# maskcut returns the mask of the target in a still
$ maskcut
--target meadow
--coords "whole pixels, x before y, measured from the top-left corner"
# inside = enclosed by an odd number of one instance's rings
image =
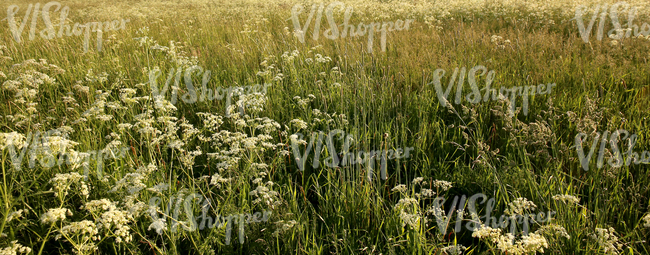
[[[61,0],[58,4],[28,0],[7,0],[0,3],[0,149],[0,254],[641,254],[650,254],[650,152],[650,119],[650,2],[638,0],[624,2],[591,0],[362,0],[334,2],[260,0]]]

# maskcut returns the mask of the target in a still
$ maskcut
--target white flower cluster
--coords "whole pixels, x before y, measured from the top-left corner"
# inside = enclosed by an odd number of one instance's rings
[[[539,252],[544,254],[544,248],[548,248],[548,243],[546,238],[536,232],[524,236],[515,242],[515,236],[510,233],[503,235],[501,233],[502,229],[495,229],[483,225],[472,233],[472,237],[481,239],[485,239],[495,244],[500,251],[508,254],[519,255]]]
[[[72,216],[72,212],[68,209],[64,208],[51,208],[46,213],[42,215],[41,220],[42,223],[47,224],[54,223],[60,220],[64,220],[66,219],[66,215],[68,216]]]
[[[296,100],[298,105],[302,107],[306,107],[310,103],[316,98],[313,94],[309,94],[307,98],[303,99],[302,100],[300,96],[294,96],[294,98],[292,99]]]
[[[277,236],[293,228],[298,223],[294,220],[284,221],[285,220],[282,220],[275,222],[278,227],[276,229],[273,233],[274,236]]]
[[[157,218],[152,222],[148,228],[148,230],[154,229],[158,235],[162,235],[162,231],[166,229],[167,228],[166,219],[167,218]],[[154,210],[156,209],[151,209]]]
[[[261,185],[254,190],[248,193],[250,194],[248,195],[257,197],[253,202],[253,204],[258,204],[263,202],[267,206],[273,209],[277,206],[280,206],[282,203],[279,197],[279,193],[275,191],[271,190],[265,186]],[[267,183],[270,187],[273,183],[269,181]]]
[[[433,182],[433,186],[439,189],[442,189],[442,191],[446,191],[450,189],[452,187],[452,183],[447,181],[441,180],[436,180]]]
[[[520,215],[524,214],[524,210],[534,210],[537,206],[531,201],[529,201],[525,198],[520,198],[522,197],[518,198],[514,201],[508,204],[509,208],[504,211],[506,214],[513,215]]]
[[[7,216],[6,221],[7,222],[9,222],[13,220],[14,219],[19,219],[23,217],[22,213],[26,211],[21,209],[20,210],[12,212]]]
[[[422,188],[419,194],[416,194],[417,197],[432,197],[436,195],[437,193],[430,189]]]
[[[23,246],[23,245],[17,243],[17,241],[12,241],[10,246],[2,249],[0,251],[0,255],[15,255],[18,253],[23,253],[27,254],[31,252],[32,250],[31,248]]]
[[[422,218],[420,214],[418,213],[409,213],[405,211],[401,210],[399,216],[402,221],[402,227],[406,225],[408,225],[415,229],[418,229],[419,225],[420,222]]]
[[[580,200],[581,199],[571,195],[558,194],[551,197],[555,200],[563,202],[567,204],[579,204]]]
[[[416,199],[410,198],[401,198],[395,206],[395,208],[407,207],[411,205],[415,205],[418,206],[418,202]]]
[[[89,239],[96,240],[100,239],[97,237],[98,231],[97,227],[94,222],[88,220],[84,220],[79,222],[73,222],[65,226],[59,230],[60,234],[57,235],[56,240],[64,236],[69,237],[75,235],[79,235],[84,236]]]
[[[13,122],[16,127],[21,127],[26,125],[33,119],[37,117],[38,110],[36,109],[39,99],[39,89],[41,85],[53,84],[57,81],[49,75],[54,76],[65,72],[64,70],[55,65],[50,64],[44,59],[40,59],[38,63],[35,59],[30,59],[18,64],[14,64],[6,75],[2,74],[8,79],[1,86],[6,90],[15,93],[13,102],[20,110],[18,114],[5,116]],[[44,73],[42,72],[48,72],[49,74]]]
[[[84,181],[84,176],[76,172],[71,172],[73,173],[61,174],[57,173],[54,178],[50,179],[50,183],[54,183],[54,189],[56,197],[62,198],[68,195],[68,191],[73,184],[79,188],[81,195],[87,198],[89,197],[89,192],[90,190],[88,186]]]
[[[396,192],[406,192],[407,188],[407,186],[403,184],[400,184],[391,189],[391,191]]]
[[[221,184],[230,182],[232,178],[223,178],[218,172],[211,177],[211,181],[210,183],[211,185],[215,185],[217,188],[221,188]]]
[[[245,110],[249,115],[253,115],[258,114],[263,111],[265,105],[267,100],[266,94],[258,93],[254,93],[252,94],[248,94],[240,95],[238,100],[235,105],[241,109]],[[229,107],[234,107],[233,105]]]
[[[563,237],[567,239],[571,238],[564,227],[561,226],[556,224],[549,224],[542,226],[537,232],[543,234],[557,236]]]
[[[116,237],[115,243],[120,243],[123,241],[128,243],[132,240],[132,236],[129,232],[129,228],[128,223],[134,220],[132,216],[128,211],[118,210],[115,209],[104,212],[101,216],[99,220],[98,228],[106,230],[108,232],[112,232]]]
[[[491,38],[491,42],[495,44],[499,49],[504,49],[507,47],[505,46],[510,46],[511,42],[509,39],[504,40],[503,37],[496,35],[492,35]]]
[[[84,209],[87,210],[93,214],[97,214],[101,211],[113,210],[117,208],[114,202],[104,198],[104,199],[90,201],[81,206],[80,209]]]
[[[607,229],[603,228],[596,228],[596,234],[590,234],[590,237],[595,240],[598,244],[600,248],[602,248],[604,253],[610,253],[619,254],[622,248],[622,244],[618,243],[618,238],[615,234],[615,230],[611,227]]]
[[[308,125],[305,121],[298,119],[294,119],[290,121],[290,124],[294,124],[292,125],[298,128],[298,130],[306,129],[308,126]],[[296,136],[295,134],[291,136]]]
[[[420,223],[423,218],[420,209],[418,200],[413,198],[407,197],[406,198],[402,198],[398,201],[394,207],[394,210],[399,210],[399,216],[402,221],[402,226],[408,225],[415,229],[418,229]],[[423,223],[427,223],[425,218]]]
[[[13,146],[19,150],[23,148],[26,138],[23,134],[16,132],[12,132],[10,133],[0,133],[0,151],[1,151],[10,146]]]
[[[122,188],[126,188],[128,194],[133,195],[146,188],[147,187],[143,182],[149,175],[151,173],[157,170],[157,166],[151,163],[147,166],[142,166],[137,169],[135,173],[127,173],[122,179],[118,181],[110,192],[116,192]]]
[[[451,246],[450,246],[442,248],[442,252],[447,255],[460,255],[468,248],[462,245],[453,245]]]
[[[426,180],[425,182],[423,177],[418,177],[416,178],[411,182],[415,185],[418,184],[425,185],[427,184]]]

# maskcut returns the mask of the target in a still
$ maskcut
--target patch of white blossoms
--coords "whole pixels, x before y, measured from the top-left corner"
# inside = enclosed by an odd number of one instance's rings
[[[599,246],[603,251],[605,253],[610,253],[619,254],[622,248],[622,244],[618,243],[618,238],[615,234],[615,230],[611,226],[607,229],[603,228],[596,228],[596,234],[590,234],[590,237],[597,242]]]
[[[508,254],[519,255],[534,253],[538,252],[543,253],[545,248],[548,248],[548,243],[545,237],[536,232],[522,237],[520,240],[515,241],[515,237],[512,233],[501,234],[502,229],[494,229],[483,225],[473,232],[472,236],[481,239],[485,239],[491,243],[494,243],[500,251]]]
[[[19,253],[23,253],[27,254],[31,252],[32,251],[31,248],[23,246],[23,245],[17,243],[17,241],[12,241],[10,246],[2,249],[0,251],[0,255],[15,255]]]
[[[533,210],[537,207],[533,202],[526,199],[527,198],[522,198],[520,197],[508,204],[509,209],[508,207],[504,212],[507,214],[512,215],[521,215],[525,213],[524,210]]]
[[[447,181],[441,180],[436,180],[433,182],[433,186],[437,188],[443,190],[441,191],[446,191],[452,188],[452,183]]]
[[[42,223],[47,224],[58,222],[60,220],[64,220],[66,219],[66,215],[68,216],[72,216],[72,212],[68,209],[64,208],[51,208],[46,213],[42,215],[41,220]]]
[[[570,195],[565,195],[557,194],[559,195],[554,195],[552,198],[555,200],[563,202],[567,204],[579,204],[580,200],[580,199],[574,196]]]
[[[253,204],[258,204],[262,203],[269,207],[273,209],[277,206],[281,205],[282,203],[279,197],[279,193],[275,191],[271,190],[265,186],[261,185],[254,190],[248,194],[257,198],[253,200]],[[273,183],[269,181],[266,185],[271,186]]]
[[[63,174],[57,173],[54,178],[50,179],[50,183],[54,183],[55,196],[60,198],[67,196],[70,188],[73,185],[77,186],[81,195],[87,198],[89,197],[89,191],[90,191],[89,187],[84,180],[84,176],[76,172],[71,172],[73,173],[69,173]]]

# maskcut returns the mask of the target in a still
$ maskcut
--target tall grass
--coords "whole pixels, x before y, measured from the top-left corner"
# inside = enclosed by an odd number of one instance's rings
[[[13,40],[5,19],[0,27],[1,70],[0,139],[2,165],[0,247],[11,247],[12,240],[31,249],[33,254],[91,253],[124,254],[443,254],[443,248],[458,244],[467,247],[463,254],[503,254],[494,243],[475,237],[466,229],[454,234],[455,214],[441,236],[434,216],[427,213],[436,196],[446,197],[445,212],[450,208],[452,197],[482,193],[497,200],[493,214],[500,215],[520,196],[534,202],[538,211],[557,211],[552,223],[563,227],[570,238],[547,236],[546,254],[606,254],[606,244],[591,236],[611,226],[615,231],[614,253],[648,254],[650,227],[644,225],[650,203],[647,164],[598,168],[592,159],[589,172],[582,169],[576,151],[575,134],[625,129],[639,136],[634,152],[648,150],[648,49],[649,39],[627,38],[616,44],[610,40],[582,42],[574,18],[576,3],[567,0],[555,3],[498,1],[393,1],[345,2],[354,8],[351,24],[414,18],[409,30],[388,32],[386,52],[380,50],[377,33],[372,53],[367,53],[367,37],[312,40],[313,20],[303,45],[292,33],[291,7],[299,2],[271,1],[123,1],[64,1],[71,9],[69,24],[130,18],[125,30],[105,33],[102,52],[96,51],[93,33],[88,53],[83,53],[83,36],[43,39],[37,34],[45,26],[39,19],[36,39],[27,41],[28,23],[21,44]],[[21,169],[12,167],[8,132],[27,134],[71,127],[67,138],[80,144],[66,149],[68,153],[100,150],[115,143],[130,147],[127,157],[104,161],[105,181],[92,171],[87,181],[68,178],[61,193],[50,180],[85,168],[64,164],[47,169],[38,164],[32,169],[24,158]],[[365,164],[328,169],[322,161],[332,153],[324,149],[318,169],[313,167],[310,155],[305,171],[299,171],[291,147],[290,135],[301,132],[308,143],[312,132],[327,132],[338,128],[355,137],[352,152],[415,147],[411,158],[388,161],[388,178],[382,181],[377,168],[369,181]],[[435,69],[447,71],[441,82],[446,89],[454,69],[481,65],[497,72],[492,88],[557,83],[550,94],[531,97],[527,116],[521,110],[521,98],[517,97],[518,114],[508,117],[509,100],[469,103],[464,98],[471,90],[465,84],[462,104],[455,104],[455,85],[449,97],[453,109],[441,106],[432,84]],[[175,109],[160,105],[170,101],[171,88],[163,100],[155,101],[149,86],[149,71],[157,67],[163,72],[157,84],[163,83],[171,67],[186,69],[193,64],[211,71],[210,88],[272,83],[266,95],[233,96],[233,103],[244,103],[247,116],[226,116],[226,99],[185,104],[179,97],[188,92],[182,80]],[[174,220],[167,217],[167,228],[159,235],[152,226],[151,210],[165,213],[171,198],[197,193],[211,199],[210,215],[229,215],[269,210],[273,212],[269,222],[245,224],[245,243],[238,243],[238,225],[233,226],[231,243],[226,246],[226,228],[169,231]],[[13,79],[27,89],[34,85],[35,70],[56,80],[37,85],[37,94],[23,103],[7,85]],[[58,238],[64,227],[86,220],[92,222],[97,233],[73,232]],[[52,208],[68,208],[73,214],[50,223],[41,219]],[[112,213],[120,212],[133,218],[122,225],[128,232],[119,232]],[[42,59],[66,71],[62,74],[42,63],[11,67],[31,59]],[[577,206],[551,198],[560,193],[581,198]],[[407,224],[403,213],[420,216],[418,224]],[[435,186],[435,179],[453,183],[449,191]],[[154,197],[162,198],[161,207],[152,209],[148,202]],[[650,18],[641,11],[635,21],[639,26]],[[15,3],[21,5],[17,17],[24,15],[28,2]],[[105,208],[89,202],[108,198]],[[424,188],[437,192],[433,197],[422,196]],[[334,12],[337,23],[342,24],[343,12]],[[306,129],[295,125],[294,118],[306,122]],[[195,216],[202,212],[198,202],[192,207]],[[320,33],[329,27],[323,15]],[[480,89],[486,83],[483,75],[477,79]],[[405,192],[392,189],[401,184],[407,185]],[[90,190],[87,198],[81,188],[85,183]],[[409,197],[418,202],[401,206]],[[478,205],[479,215],[484,215],[484,204]],[[189,220],[181,208],[180,221]],[[58,24],[58,12],[53,12],[53,23]],[[97,162],[90,160],[88,167],[95,170]],[[165,190],[153,188],[160,184],[169,185]],[[336,149],[343,145],[342,140],[335,140]],[[11,213],[23,209],[21,218]],[[312,2],[303,2],[307,13]],[[2,11],[15,2],[5,2]],[[424,182],[412,183],[419,176]]]

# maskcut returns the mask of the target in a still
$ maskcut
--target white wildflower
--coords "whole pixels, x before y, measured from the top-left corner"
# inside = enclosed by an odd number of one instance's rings
[[[524,214],[524,210],[534,210],[537,206],[531,201],[530,201],[525,198],[517,198],[516,200],[508,204],[509,209],[508,207],[504,212],[507,214],[512,215],[520,215]]]
[[[442,180],[436,180],[433,182],[433,186],[434,186],[437,188],[442,189],[442,191],[446,191],[453,187],[451,182],[446,181]]]
[[[451,245],[453,246],[448,246],[444,248],[442,248],[442,252],[447,255],[460,255],[468,248],[462,245]]]
[[[163,218],[158,218],[152,222],[148,228],[148,230],[151,230],[153,228],[156,232],[157,234],[162,235],[162,231],[166,229],[167,227],[166,220]]]
[[[580,201],[580,199],[576,197],[571,195],[566,195],[558,194],[551,197],[555,200],[563,202],[569,204],[578,204]]]
[[[423,182],[424,178],[422,177],[418,177],[416,178],[411,182],[414,184],[414,185]]]
[[[400,184],[396,186],[390,191],[397,192],[405,192],[407,189],[406,185]]]
[[[615,230],[611,227],[608,229],[600,228],[596,228],[596,234],[590,234],[590,237],[595,240],[596,240],[600,248],[602,248],[604,253],[610,253],[619,254],[622,248],[622,244],[618,243],[618,237],[615,236]]]
[[[27,254],[31,252],[32,251],[31,248],[23,246],[23,245],[16,243],[19,241],[12,241],[10,246],[2,249],[0,250],[0,254],[5,255],[14,255],[18,253],[23,253]]]
[[[23,217],[22,213],[23,215],[24,210],[20,209],[20,210],[12,212],[7,216],[6,221],[7,222],[9,222],[13,220],[14,219],[19,219]]]
[[[66,215],[71,216],[72,216],[72,212],[68,209],[64,208],[50,208],[47,213],[43,214],[41,218],[41,222],[46,224],[53,223],[54,223],[60,220],[64,220],[66,219]]]

